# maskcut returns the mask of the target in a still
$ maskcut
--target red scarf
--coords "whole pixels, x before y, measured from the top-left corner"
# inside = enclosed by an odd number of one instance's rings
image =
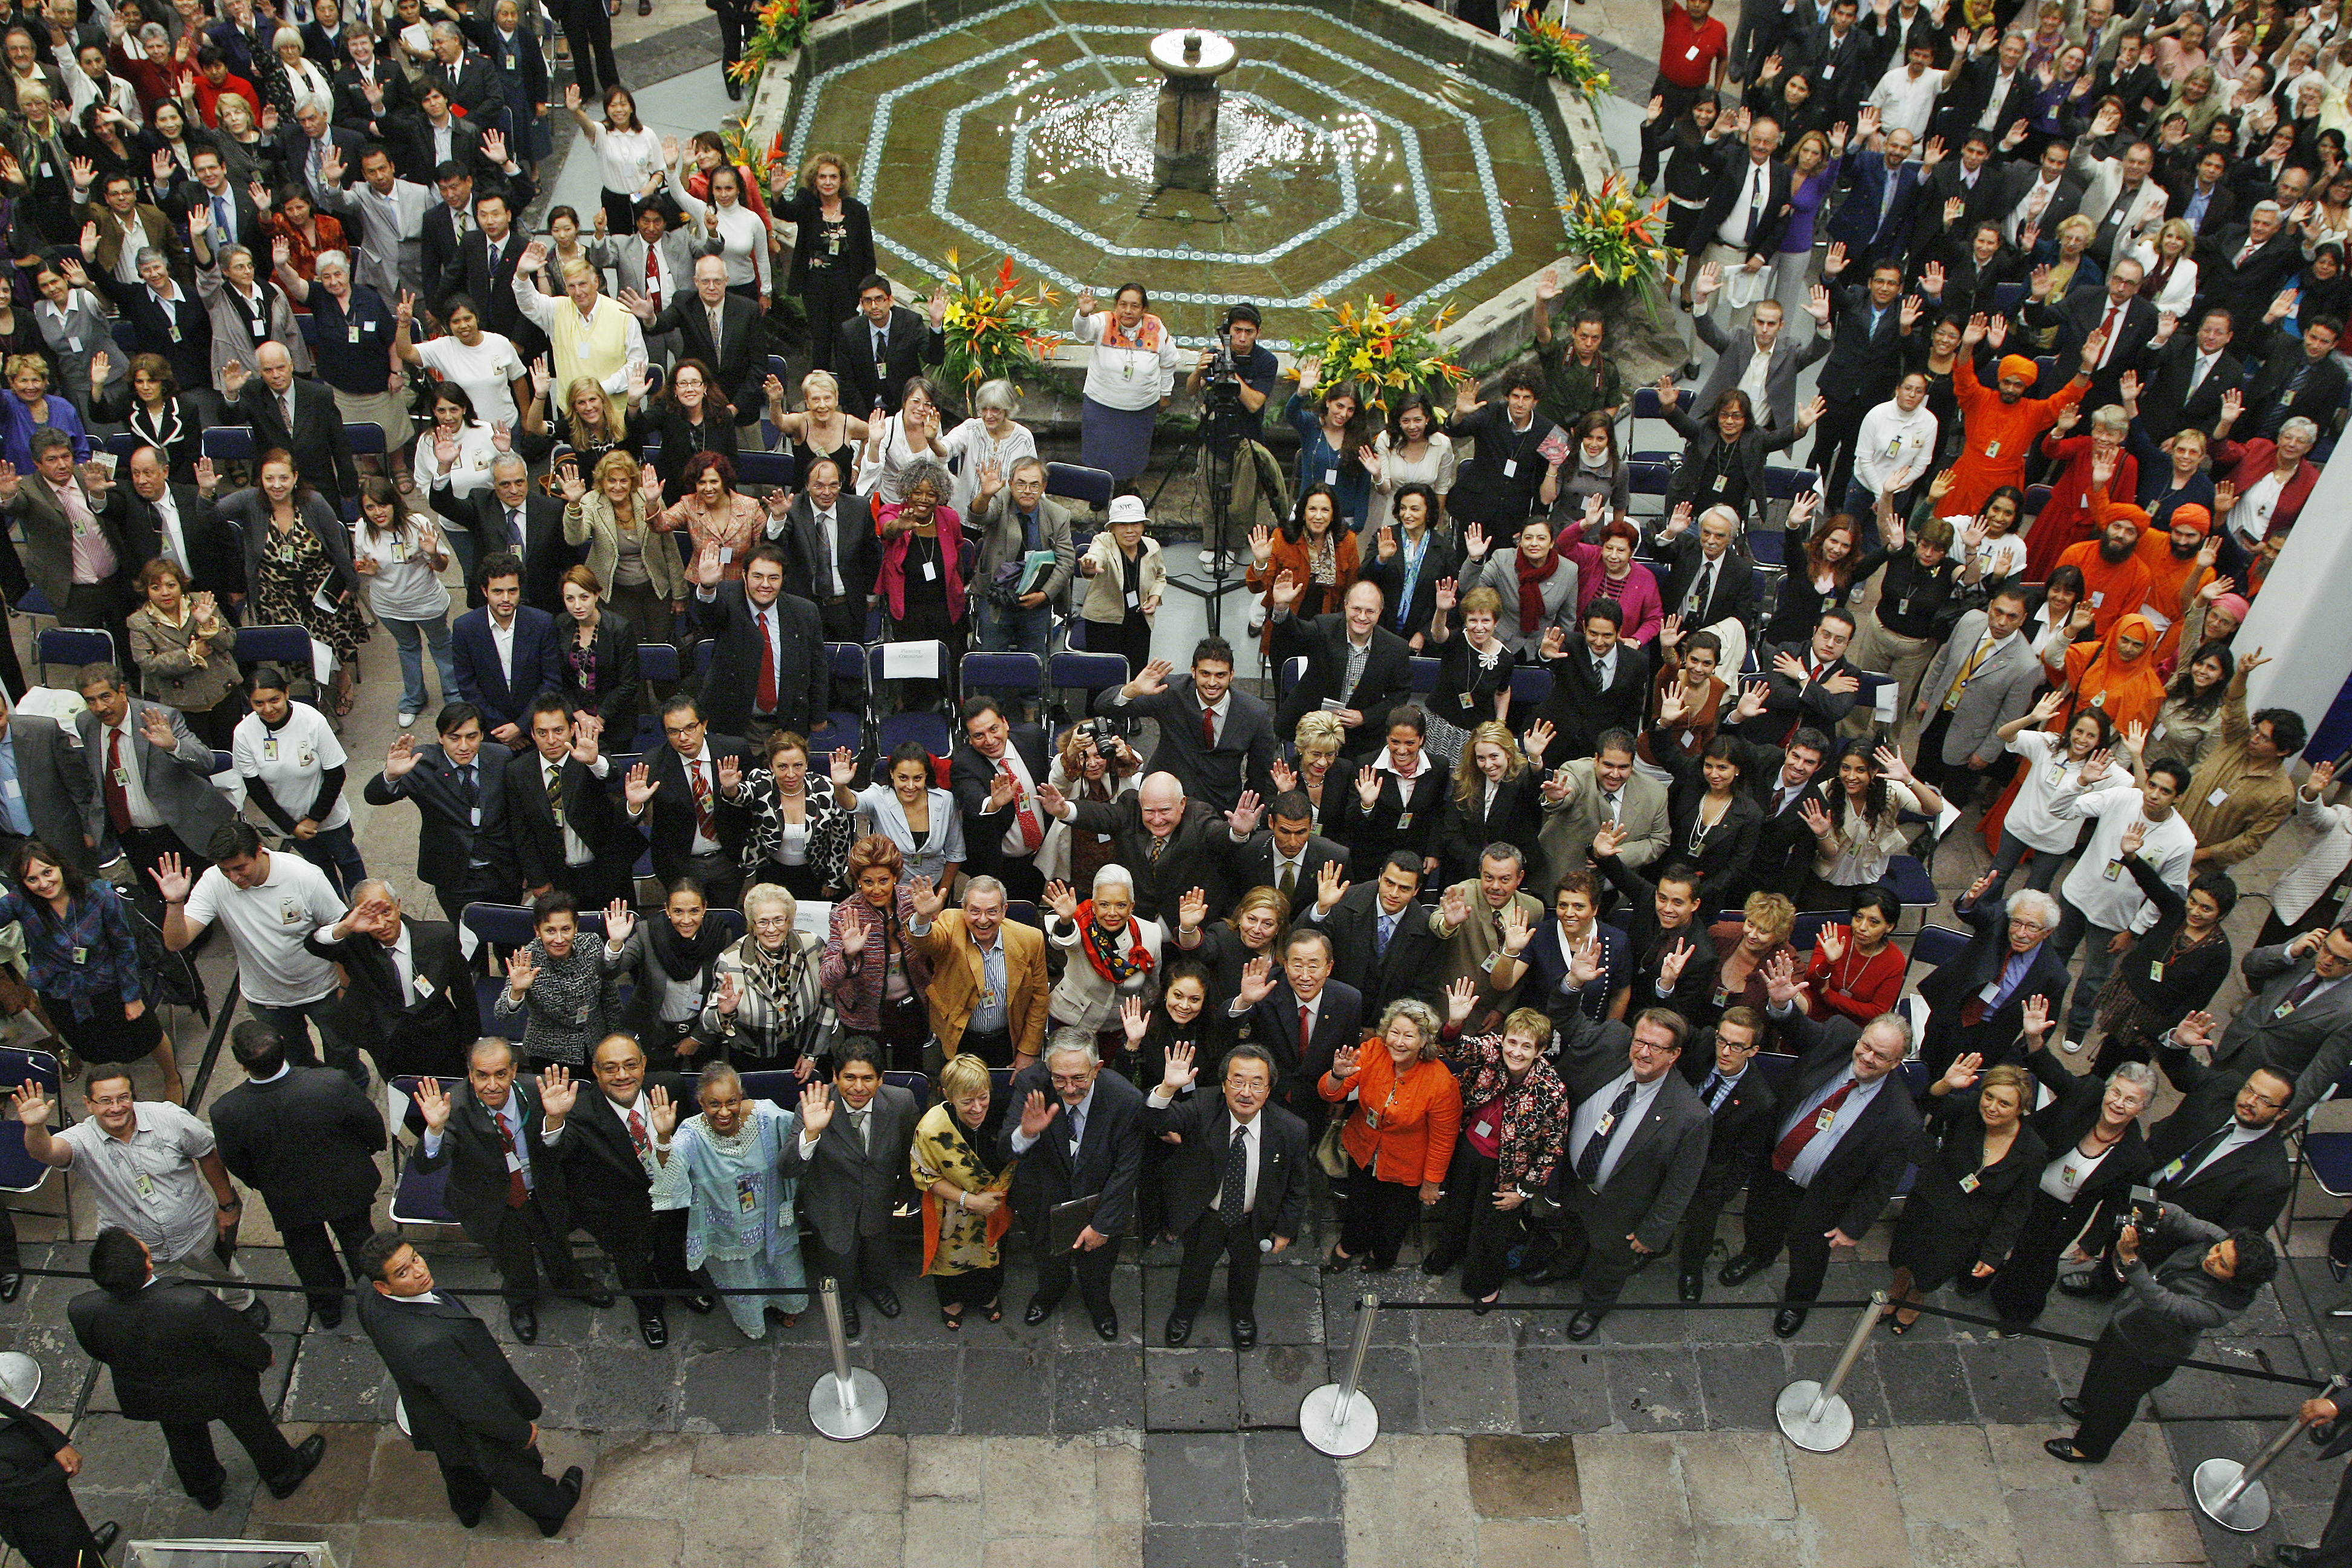
[[[1094,917],[1094,901],[1088,899],[1079,905],[1075,918],[1081,935],[1081,946],[1094,972],[1115,987],[1139,974],[1147,973],[1154,967],[1154,957],[1140,942],[1139,924],[1131,916],[1128,921],[1125,936],[1126,951],[1122,953],[1110,937],[1105,935]]]
[[[1519,589],[1519,628],[1522,636],[1533,636],[1544,618],[1543,585],[1555,570],[1556,556],[1547,555],[1540,564],[1532,564],[1523,548],[1514,553]]]

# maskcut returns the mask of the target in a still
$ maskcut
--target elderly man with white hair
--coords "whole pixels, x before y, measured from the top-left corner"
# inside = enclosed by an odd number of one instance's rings
[[[1974,932],[1967,948],[1919,982],[1918,994],[1930,1009],[1922,1048],[1930,1082],[1938,1078],[1963,1054],[1978,1054],[1986,1067],[2021,1058],[2025,1008],[2029,998],[2042,997],[2049,1016],[2056,1016],[2067,990],[2068,968],[2053,942],[2063,912],[2055,898],[2030,888],[2011,894],[2004,902],[1985,898],[1996,879],[1988,871],[1953,903]]]
[[[1127,873],[1138,915],[1163,921],[1174,916],[1182,895],[1196,885],[1205,892],[1210,909],[1223,909],[1225,890],[1219,870],[1227,853],[1222,843],[1228,832],[1227,821],[1210,802],[1187,797],[1183,784],[1171,773],[1159,771],[1144,776],[1137,792],[1108,801],[1072,799],[1050,784],[1040,785],[1037,798],[1048,814],[1081,832],[1109,836],[1113,858],[1133,870]]]
[[[551,341],[555,386],[567,387],[583,374],[597,381],[607,394],[617,397],[641,388],[648,356],[638,318],[616,300],[601,296],[599,270],[583,257],[575,257],[562,264],[566,301],[542,295],[532,282],[549,255],[546,243],[535,241],[526,249],[512,276],[512,289],[520,311]]]
[[[1109,1287],[1120,1237],[1131,1227],[1143,1150],[1145,1097],[1120,1074],[1103,1072],[1095,1042],[1083,1028],[1056,1028],[1047,1042],[1045,1058],[1016,1076],[1000,1139],[1000,1158],[1017,1162],[1011,1194],[1013,1211],[1024,1219],[1038,1275],[1037,1289],[1024,1312],[1024,1322],[1034,1327],[1048,1319],[1067,1291],[1074,1273],[1098,1337],[1116,1342],[1120,1332]]]
[[[317,374],[334,393],[337,407],[346,424],[373,424],[383,432],[386,449],[397,448],[411,430],[405,391],[405,377],[394,357],[397,324],[383,296],[373,287],[354,281],[351,260],[343,250],[327,250],[314,258],[315,281],[305,281],[289,267],[279,276],[291,298],[309,306],[318,332]]]

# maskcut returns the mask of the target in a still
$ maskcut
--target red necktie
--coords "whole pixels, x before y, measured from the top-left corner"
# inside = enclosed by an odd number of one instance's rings
[[[660,297],[661,289],[656,250],[649,245],[646,249],[646,292],[648,299],[657,309],[662,302]]]
[[[1033,855],[1041,847],[1044,829],[1026,790],[1012,772],[1008,759],[1000,759],[1000,770],[1014,780],[1016,819],[1025,850]]]
[[[108,768],[104,790],[104,798],[110,825],[118,837],[127,835],[133,826],[124,781],[125,775],[121,755],[121,734],[120,731],[109,731]]]
[[[509,1165],[505,1206],[510,1209],[520,1208],[528,1202],[529,1193],[519,1163]],[[491,1118],[498,1131],[503,1152],[513,1162],[518,1153],[514,1138],[503,1117],[493,1110]]]
[[[2123,309],[2121,304],[2111,303],[2099,330],[2105,340],[2097,364],[2104,366],[2115,345],[2115,331],[2116,320]]]
[[[1305,1060],[1310,1046],[1312,1012],[1310,1005],[1302,1005],[1299,1009],[1299,1026],[1298,1046],[1301,1060]]]
[[[1204,708],[1202,711],[1202,738],[1204,751],[1213,750],[1216,739],[1215,718],[1213,708]]]
[[[698,832],[704,839],[717,840],[710,789],[702,763],[697,762],[687,764],[691,785]]]
[[[1858,1085],[1858,1080],[1850,1078],[1815,1110],[1806,1116],[1780,1141],[1772,1153],[1772,1167],[1776,1172],[1785,1174],[1821,1129],[1825,1119],[1833,1117]]]
[[[630,1134],[639,1153],[643,1154],[649,1148],[646,1128],[640,1112],[633,1108],[627,1115],[627,1124]]]
[[[760,662],[755,700],[755,710],[763,715],[773,715],[778,706],[778,688],[774,649],[769,633],[768,612],[762,609],[757,616],[760,643]]]

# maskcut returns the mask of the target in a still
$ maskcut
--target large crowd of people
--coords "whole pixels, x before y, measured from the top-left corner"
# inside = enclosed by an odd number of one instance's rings
[[[101,1361],[164,1334],[209,1356],[202,1379],[117,1384],[208,1507],[223,1485],[204,1418],[226,1418],[274,1489],[298,1487],[320,1451],[279,1438],[249,1387],[269,1353],[233,1241],[246,1193],[268,1205],[316,1323],[358,1307],[467,1524],[496,1489],[552,1531],[579,1491],[538,1466],[534,1399],[413,1245],[370,1229],[389,1133],[494,1265],[514,1337],[535,1341],[544,1291],[629,1305],[652,1348],[682,1306],[761,1339],[837,1280],[850,1334],[927,1277],[943,1332],[1064,1302],[1117,1340],[1111,1271],[1131,1245],[1181,1256],[1163,1342],[1192,1343],[1222,1261],[1228,1343],[1252,1347],[1261,1266],[1318,1233],[1323,1270],[1451,1274],[1475,1312],[1558,1283],[1581,1342],[1661,1254],[1688,1303],[1790,1259],[1771,1331],[1785,1339],[1912,1172],[1888,1249],[1889,1334],[1947,1288],[2024,1331],[2055,1289],[2120,1301],[2053,1458],[2103,1459],[2147,1390],[2270,1279],[2292,1177],[2285,1134],[2352,1065],[2352,820],[2326,762],[2296,777],[2306,718],[2247,700],[2265,653],[2237,635],[2344,419],[2347,33],[2336,1],[1963,7],[1894,0],[1747,7],[1733,37],[1705,0],[1672,0],[1641,155],[1665,198],[1695,342],[1656,406],[1686,445],[1659,482],[1625,439],[1633,405],[1603,320],[1538,287],[1532,368],[1454,390],[1366,387],[1309,360],[1284,404],[1254,305],[1227,310],[1229,352],[1181,353],[1139,284],[1077,297],[1072,329],[1092,350],[1076,448],[1118,491],[1094,517],[1057,500],[1012,385],[940,386],[945,297],[900,301],[840,157],[751,170],[710,132],[680,148],[641,124],[594,0],[566,8],[573,81],[553,89],[538,16],[402,0],[381,17],[223,0],[59,0],[5,33],[0,176],[23,293],[0,313],[0,588],[116,647],[76,673],[70,721],[0,709],[0,909],[89,1111],[61,1132],[37,1088],[15,1101],[32,1158],[85,1173],[105,1227],[74,1327]],[[1236,574],[1268,680],[1219,635],[1179,646],[1156,626],[1171,568],[1135,480],[1180,379],[1204,401],[1209,473],[1249,472],[1202,521],[1213,574]],[[216,942],[236,961],[242,1084],[193,1118],[159,1014],[181,953]],[[1949,952],[1913,982],[1895,879],[1957,832],[1980,833],[1990,868],[1956,900]],[[961,653],[1113,653],[1127,677],[1083,692],[961,682]],[[382,626],[398,653],[397,736],[381,760],[346,749],[360,650]],[[597,208],[533,207],[559,102],[602,176]],[[2299,848],[2249,950],[2226,934],[2243,864],[2291,821]],[[363,862],[352,794],[414,821],[423,898]],[[41,1500],[0,1505],[0,1533],[44,1565],[90,1545]],[[867,683],[835,655],[866,644],[939,643],[946,658]],[[62,1435],[0,1401],[21,1473],[64,1468]],[[310,664],[257,663],[241,632],[301,627]],[[416,1078],[404,1133],[366,1090]],[[0,1301],[22,1287],[14,1226],[0,1224]],[[251,457],[206,454],[217,426],[249,429]],[[1296,437],[1287,476],[1235,458]],[[2252,994],[2230,1018],[2208,1011],[2234,969]],[[524,911],[485,944],[469,906]]]

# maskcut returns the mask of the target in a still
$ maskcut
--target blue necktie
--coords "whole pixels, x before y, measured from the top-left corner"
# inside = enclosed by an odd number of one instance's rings
[[[1383,913],[1378,920],[1377,950],[1379,956],[1384,957],[1395,926],[1397,917]]]

